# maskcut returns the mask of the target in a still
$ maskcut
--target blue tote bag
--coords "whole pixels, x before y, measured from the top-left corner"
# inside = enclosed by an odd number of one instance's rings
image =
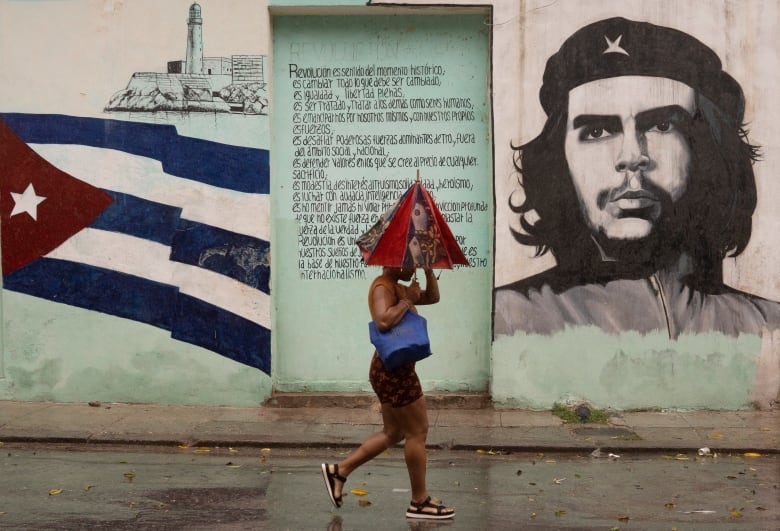
[[[431,355],[426,319],[412,311],[407,311],[399,323],[390,329],[383,332],[379,330],[372,320],[369,325],[370,340],[376,348],[377,352],[386,368],[393,369],[400,367],[406,364],[421,360]]]

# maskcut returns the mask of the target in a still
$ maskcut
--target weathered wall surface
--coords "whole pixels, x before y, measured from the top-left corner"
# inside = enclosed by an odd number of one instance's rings
[[[780,347],[777,342],[778,267],[775,260],[777,216],[774,207],[780,193],[774,174],[777,163],[777,100],[770,95],[777,78],[777,55],[770,52],[778,21],[776,2],[594,2],[525,2],[517,13],[495,19],[514,26],[521,38],[515,79],[494,79],[497,94],[510,89],[520,115],[512,134],[503,137],[496,127],[496,296],[491,390],[496,401],[521,406],[543,407],[560,400],[585,400],[611,407],[661,407],[738,408],[776,404],[780,385]],[[666,212],[675,211],[673,223],[660,216],[653,229],[660,235],[653,246],[633,245],[623,257],[608,237],[608,228],[589,236],[585,193],[580,187],[570,203],[561,199],[573,185],[565,174],[547,208],[547,219],[558,219],[571,234],[555,252],[534,257],[536,239],[519,246],[509,229],[529,234],[519,223],[521,216],[508,206],[522,204],[527,196],[523,184],[533,187],[533,170],[523,179],[499,174],[498,151],[509,139],[518,147],[538,137],[547,117],[538,99],[546,63],[569,36],[589,24],[611,17],[623,17],[674,28],[700,40],[718,56],[723,67],[742,87],[749,140],[761,146],[762,158],[754,165],[756,206],[752,217],[748,206],[733,207],[735,202],[751,196],[749,181],[735,184],[711,171],[697,171],[696,162],[678,174],[686,177],[687,193]],[[667,35],[651,29],[640,42],[627,26],[618,24],[611,30],[602,29],[563,62],[570,73],[586,70],[591,63],[603,69],[599,78],[628,71],[645,76],[674,71],[676,63],[697,46],[687,45],[670,50],[659,41]],[[736,217],[721,215],[735,210],[752,219],[747,246],[739,256],[723,260],[723,287],[716,265],[680,268],[679,256],[692,254],[692,249],[733,229]],[[615,92],[587,100],[588,114],[620,115],[619,104],[626,103],[637,117],[653,96],[628,98],[625,93]],[[642,134],[640,152],[661,168],[664,154],[650,134]],[[726,90],[715,77],[687,82],[715,100]],[[637,189],[654,190],[663,171],[650,168],[636,174],[643,182]],[[693,153],[696,160],[719,161],[730,158],[721,147]],[[537,195],[532,202],[537,211],[525,218],[532,225],[541,218],[542,199]],[[556,160],[566,160],[570,173],[584,166],[560,150]],[[594,260],[582,258],[595,241],[605,253]],[[603,159],[591,152],[585,156],[587,171],[597,166]],[[684,145],[701,144],[701,134],[685,133]],[[614,158],[595,178],[609,181]],[[629,131],[611,129],[610,138],[623,140]],[[549,182],[556,175],[552,165],[540,174]],[[704,269],[711,278],[695,282],[690,278]],[[557,210],[575,215],[550,214],[549,209],[557,200]],[[507,28],[495,27],[494,43]],[[711,245],[706,256],[719,256]],[[555,265],[561,256],[572,263]],[[717,199],[727,189],[728,200]],[[605,268],[604,257],[615,260]],[[611,186],[619,193],[622,181]],[[642,46],[654,47],[651,55]],[[602,137],[599,146],[610,146]],[[702,67],[694,61],[690,70]]]
[[[367,289],[381,268],[364,266],[355,242],[401,195],[419,175],[470,261],[470,267],[443,271],[440,279],[441,303],[418,309],[427,319],[435,357],[419,365],[420,376],[428,389],[486,391],[488,384],[490,333],[485,318],[490,312],[492,277],[492,192],[488,84],[489,35],[485,11],[476,14],[429,16],[274,16],[274,99],[273,144],[275,256],[288,266],[275,270],[274,285],[280,295],[277,306],[275,383],[285,390],[370,390],[366,377],[372,348],[368,340]]]
[[[27,400],[151,402],[193,404],[256,404],[269,395],[271,387],[270,242],[267,72],[262,71],[269,39],[267,10],[262,3],[246,1],[160,2],[0,2],[0,123],[2,135],[2,183],[3,321],[0,357],[0,397]],[[201,56],[182,74],[167,74],[167,63],[184,60],[188,50],[232,66],[245,77],[211,74],[195,67],[205,62]]]
[[[240,57],[263,67],[264,84],[193,72],[167,76],[167,64],[185,59],[192,1],[92,2],[0,2],[0,118],[3,122],[2,198],[3,287],[1,303],[0,398],[246,405],[264,401],[272,390],[367,391],[368,343],[365,293],[374,272],[355,267],[354,233],[370,223],[316,219],[355,198],[361,211],[338,213],[374,215],[391,201],[342,191],[351,182],[402,183],[420,174],[444,208],[475,267],[442,273],[442,303],[425,310],[436,354],[418,367],[426,389],[489,391],[498,406],[545,408],[556,402],[586,400],[598,406],[621,408],[738,408],[772,406],[780,391],[780,343],[776,303],[780,298],[777,252],[779,182],[774,177],[780,145],[776,1],[726,1],[451,1],[446,13],[402,7],[434,5],[428,0],[333,1],[270,0],[267,5],[247,0],[199,1],[205,63]],[[710,101],[652,90],[643,98],[641,83],[628,92],[606,82],[572,109],[567,98],[560,110],[590,118],[560,125],[571,144],[544,161],[573,171],[546,195],[569,201],[520,211],[535,177],[518,178],[513,149],[538,137],[548,117],[538,98],[546,63],[570,35],[594,22],[620,16],[682,31],[710,49],[741,88],[749,140],[762,148],[754,170],[755,208],[750,204],[751,178],[734,182],[724,178],[739,174],[719,146],[736,108],[725,103],[722,77],[678,78]],[[565,73],[603,67],[598,76],[573,83],[578,87],[609,74],[672,75],[680,51],[699,50],[691,45],[665,50],[663,30],[652,29],[638,41],[632,28],[611,26],[562,62]],[[588,189],[574,179],[598,166],[606,183],[628,138],[644,163],[621,183],[598,191],[606,199],[630,184],[636,195],[624,196],[617,239],[588,215]],[[538,236],[518,242],[512,231],[528,236],[552,210],[565,222],[553,251],[537,256]],[[453,101],[442,121],[405,122],[400,104]],[[318,116],[379,113],[394,120],[341,123],[298,123],[308,105]],[[361,135],[427,135],[442,142],[353,145]],[[672,104],[686,112],[662,116],[636,129],[636,121]],[[658,166],[684,185],[666,194]],[[489,12],[454,12],[457,5],[490,7]],[[370,77],[398,86],[356,86]],[[408,83],[414,77],[438,79],[440,84]],[[328,190],[293,189],[315,181]],[[333,157],[355,161],[337,168]],[[721,261],[723,250],[742,252]],[[635,238],[639,226],[650,236]]]

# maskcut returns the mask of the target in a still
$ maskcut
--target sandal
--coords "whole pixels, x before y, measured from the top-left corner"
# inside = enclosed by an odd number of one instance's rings
[[[424,502],[419,503],[411,501],[406,513],[406,518],[427,519],[446,519],[453,518],[455,514],[454,509],[445,506],[438,500],[433,500],[429,495]]]
[[[338,465],[336,464],[330,465],[322,462],[321,467],[322,473],[328,494],[334,506],[340,508],[343,504],[341,495],[335,497],[335,480],[341,481],[343,485],[347,481],[347,477],[341,476],[338,472]],[[331,465],[333,468],[333,473],[330,472]]]

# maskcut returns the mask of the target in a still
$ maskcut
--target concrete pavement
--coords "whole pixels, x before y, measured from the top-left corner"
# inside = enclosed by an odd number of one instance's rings
[[[210,447],[281,447],[352,448],[382,425],[378,406],[367,394],[358,407],[334,406],[322,407],[328,400],[313,400],[304,407],[281,407],[273,402],[255,407],[213,407],[144,404],[68,403],[0,401],[0,442],[13,442],[199,446]],[[473,402],[443,401],[432,395],[429,399],[429,447],[439,449],[508,452],[553,452],[564,451],[589,452],[593,450],[690,452],[706,446],[714,452],[745,452],[780,453],[780,411],[727,411],[611,412],[608,424],[581,423],[568,425],[548,411],[500,410],[489,407],[473,407]]]

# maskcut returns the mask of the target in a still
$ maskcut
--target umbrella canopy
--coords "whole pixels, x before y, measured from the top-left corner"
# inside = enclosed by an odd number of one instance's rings
[[[421,268],[452,269],[454,264],[469,265],[466,258],[430,194],[418,178],[391,208],[387,210],[371,228],[356,241],[366,264],[405,268]]]

